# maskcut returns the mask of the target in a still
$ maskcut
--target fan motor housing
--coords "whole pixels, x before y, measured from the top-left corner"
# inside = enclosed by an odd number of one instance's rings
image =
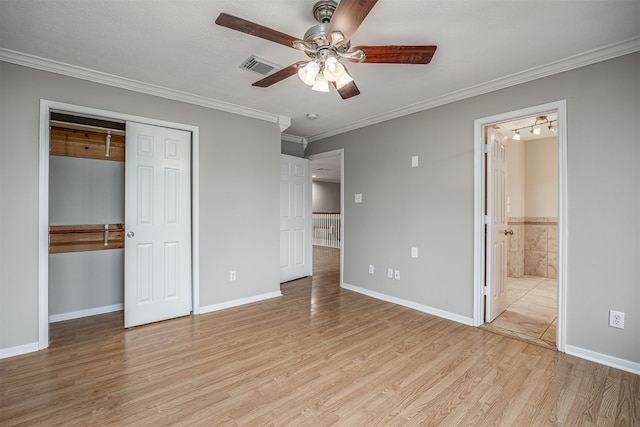
[[[336,9],[337,5],[336,1],[330,0],[321,0],[316,3],[313,7],[313,15],[316,20],[320,23],[328,23],[331,19]]]

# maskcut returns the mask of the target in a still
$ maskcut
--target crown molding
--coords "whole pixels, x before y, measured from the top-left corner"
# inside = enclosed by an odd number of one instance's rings
[[[299,138],[292,142],[308,143],[411,114],[527,82],[640,51],[640,37],[634,37],[623,41],[579,54],[557,61],[460,90],[426,100],[401,108],[366,118],[305,138],[289,135],[282,140],[293,140],[285,138]],[[291,121],[290,117],[265,112],[193,94],[146,83],[59,62],[11,50],[0,48],[0,61],[16,64],[133,91],[174,100],[266,121],[277,124],[282,132],[290,127]]]
[[[521,72],[510,75],[427,100],[411,105],[367,118],[318,134],[306,137],[307,141],[311,142],[386,121],[469,98],[542,78],[607,60],[640,51],[640,37],[635,37],[621,42],[596,49],[572,56]]]
[[[281,136],[281,140],[284,141],[302,144],[305,149],[308,143],[307,139],[306,138],[294,135],[282,133]]]
[[[147,83],[64,63],[3,48],[0,48],[0,61],[41,70],[132,91],[173,100],[240,115],[277,124],[282,132],[290,126],[291,118],[284,116],[270,113],[185,92]]]

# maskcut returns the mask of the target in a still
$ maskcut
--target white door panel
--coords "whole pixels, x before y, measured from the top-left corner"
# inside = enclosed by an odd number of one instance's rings
[[[191,136],[189,132],[136,123],[128,122],[126,132],[125,224],[127,236],[125,242],[125,328],[189,314],[192,310],[191,281],[191,191],[190,152]]]
[[[487,225],[486,254],[487,259],[486,274],[486,284],[488,291],[486,298],[486,321],[491,322],[503,312],[507,307],[506,281],[507,273],[507,233],[509,232],[506,203],[507,191],[507,172],[506,137],[490,128],[487,128],[487,142],[489,146],[489,152],[487,156],[487,214],[490,221]]]
[[[311,181],[309,169],[309,160],[282,154],[281,159],[280,210],[280,259],[281,283],[310,275],[312,270],[311,209]]]

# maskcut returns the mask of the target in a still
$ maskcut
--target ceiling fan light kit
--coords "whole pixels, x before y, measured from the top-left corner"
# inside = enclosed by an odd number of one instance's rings
[[[305,53],[311,60],[298,62],[271,74],[252,85],[259,87],[268,87],[295,74],[315,91],[329,92],[329,81],[336,89],[343,99],[348,99],[360,93],[350,73],[340,59],[358,63],[426,64],[430,62],[436,50],[437,46],[359,46],[351,48],[351,38],[378,0],[341,0],[339,4],[332,0],[320,0],[313,7],[313,16],[320,23],[308,29],[302,40],[252,22],[222,12],[216,20],[216,24],[241,32],[291,47]]]

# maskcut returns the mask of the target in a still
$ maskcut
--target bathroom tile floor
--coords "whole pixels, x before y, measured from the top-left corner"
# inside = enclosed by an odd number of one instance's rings
[[[482,326],[483,329],[509,336],[548,348],[556,349],[557,288],[557,280],[542,277],[528,276],[517,278],[507,277],[507,297],[509,304],[508,308],[492,322]]]

